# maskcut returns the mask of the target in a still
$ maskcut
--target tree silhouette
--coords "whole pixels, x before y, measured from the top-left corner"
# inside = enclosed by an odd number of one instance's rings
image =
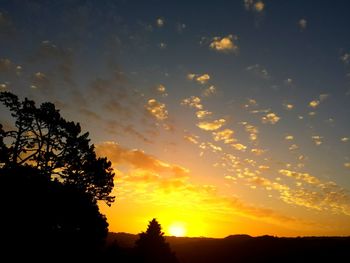
[[[113,180],[114,174],[109,161],[105,158],[98,158],[88,138],[88,133],[81,134],[80,125],[63,119],[53,103],[44,103],[36,107],[34,101],[26,99],[20,102],[16,95],[8,92],[0,92],[0,100],[10,111],[15,120],[13,129],[5,131],[0,123],[0,243],[4,246],[2,251],[10,251],[18,245],[22,244],[19,249],[25,251],[24,255],[32,259],[43,259],[43,255],[49,253],[66,260],[69,255],[76,255],[80,261],[94,254],[103,242],[108,232],[108,224],[104,215],[99,212],[97,201],[101,200],[110,205],[114,201],[114,197],[110,195],[113,187]],[[21,255],[15,252],[10,255]]]
[[[65,185],[56,180],[53,181],[39,173],[37,169],[27,165],[0,169],[0,205],[2,214],[0,218],[1,248],[2,252],[7,252],[13,249],[19,249],[32,259],[36,258],[40,258],[46,254],[51,254],[55,251],[60,251],[60,256],[65,257],[73,255],[83,255],[87,252],[94,253],[98,247],[102,245],[105,237],[108,231],[108,225],[105,218],[99,211],[97,204],[92,202],[89,196],[72,185]],[[17,247],[19,241],[22,243],[21,247]]]
[[[57,179],[65,184],[72,185],[85,192],[91,197],[93,201],[102,200],[109,205],[114,201],[114,197],[110,195],[113,188],[113,180],[114,174],[109,161],[105,158],[97,158],[94,148],[94,145],[90,145],[89,134],[87,133],[81,134],[81,128],[79,123],[69,122],[63,119],[54,104],[46,102],[37,107],[34,102],[26,98],[20,102],[17,96],[9,92],[0,92],[0,101],[10,110],[11,114],[15,119],[15,128],[12,130],[4,131],[0,125],[0,150],[1,156],[0,161],[4,166],[13,167],[26,164],[36,168],[43,174],[53,179]],[[3,143],[6,139],[6,145]]]
[[[135,247],[137,262],[165,262],[174,263],[178,262],[176,256],[171,250],[169,244],[165,240],[164,234],[161,230],[161,226],[156,219],[152,219],[149,223],[148,227],[146,231],[139,234],[139,238],[136,242]]]

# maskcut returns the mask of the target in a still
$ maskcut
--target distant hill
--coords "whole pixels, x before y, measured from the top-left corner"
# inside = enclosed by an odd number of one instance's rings
[[[198,237],[194,238],[184,237],[166,237],[172,249],[176,254],[181,263],[199,263],[258,262],[347,262],[346,258],[349,258],[350,242],[350,237],[306,237],[288,238],[268,236],[252,237],[248,235],[232,235],[225,238],[210,238]],[[134,243],[138,238],[138,235],[123,233],[110,233],[108,237],[108,242],[116,242],[119,247],[127,249],[133,247]]]

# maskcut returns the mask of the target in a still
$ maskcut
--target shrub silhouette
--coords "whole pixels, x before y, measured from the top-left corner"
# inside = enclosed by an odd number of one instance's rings
[[[146,231],[139,234],[139,238],[136,242],[135,250],[137,262],[163,262],[174,263],[178,262],[176,256],[171,250],[169,244],[165,240],[164,234],[161,230],[161,226],[156,219],[152,219],[149,223],[148,227]]]

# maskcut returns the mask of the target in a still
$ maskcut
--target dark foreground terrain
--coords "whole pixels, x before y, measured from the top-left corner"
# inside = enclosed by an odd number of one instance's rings
[[[246,235],[236,235],[227,237],[222,239],[206,238],[168,237],[166,238],[172,249],[176,253],[178,260],[182,263],[210,263],[243,262],[347,262],[350,250],[350,237],[312,237],[282,238],[269,236],[253,237]],[[110,233],[108,237],[108,243],[112,243],[117,244],[120,249],[130,250],[139,236],[125,233]]]

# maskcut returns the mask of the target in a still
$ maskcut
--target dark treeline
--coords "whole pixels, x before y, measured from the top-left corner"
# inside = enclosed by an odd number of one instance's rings
[[[281,238],[269,236],[253,237],[246,235],[236,235],[227,237],[222,239],[206,238],[168,237],[166,239],[176,254],[180,263],[236,263],[287,262],[346,262],[350,245],[350,237],[309,237],[287,238]],[[118,243],[120,247],[126,251],[131,248],[133,243],[139,236],[123,233],[110,233],[108,238],[109,242]]]

